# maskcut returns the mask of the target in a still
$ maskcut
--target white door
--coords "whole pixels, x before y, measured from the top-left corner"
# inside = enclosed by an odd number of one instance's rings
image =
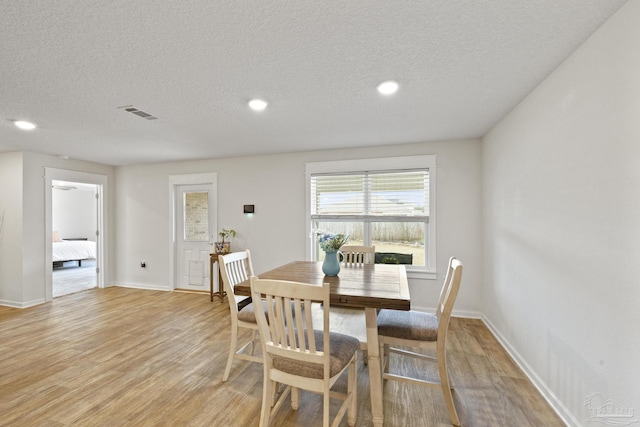
[[[209,255],[211,251],[211,241],[213,230],[211,230],[214,199],[211,194],[211,184],[193,184],[191,185],[178,185],[176,189],[176,247],[177,253],[176,288],[180,289],[200,291],[209,291]]]

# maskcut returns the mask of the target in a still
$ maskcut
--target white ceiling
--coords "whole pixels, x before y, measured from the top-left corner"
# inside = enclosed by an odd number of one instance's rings
[[[480,137],[487,132],[623,4],[625,0],[383,0],[324,1],[288,0],[237,1],[187,0],[173,3],[154,0],[71,1],[67,0],[1,1],[0,6],[0,151],[34,151],[114,165],[392,144]],[[377,83],[390,78],[401,82],[400,91],[391,97],[383,97],[374,90]],[[266,99],[270,106],[262,113],[251,112],[245,102],[254,96]],[[148,121],[118,108],[129,104],[159,118]],[[22,118],[40,125],[30,133],[17,129],[11,122]]]

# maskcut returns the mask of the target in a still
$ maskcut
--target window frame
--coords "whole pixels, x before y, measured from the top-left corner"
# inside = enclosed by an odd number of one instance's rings
[[[306,198],[305,219],[307,240],[306,249],[306,260],[313,260],[315,241],[315,237],[312,232],[311,203],[311,176],[315,174],[330,174],[368,172],[400,172],[408,170],[429,169],[429,208],[426,235],[425,249],[426,253],[425,260],[425,266],[406,266],[408,278],[436,279],[436,206],[437,198],[436,191],[437,155],[419,155],[413,156],[379,158],[315,162],[305,163],[305,188]]]

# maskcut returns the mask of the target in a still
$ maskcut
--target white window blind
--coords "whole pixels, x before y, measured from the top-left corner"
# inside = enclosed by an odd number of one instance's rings
[[[428,221],[429,214],[429,170],[418,170],[383,172],[366,172],[335,174],[311,174],[311,213],[312,219],[320,220],[325,219],[341,219],[345,220],[354,219],[395,221],[424,222]]]

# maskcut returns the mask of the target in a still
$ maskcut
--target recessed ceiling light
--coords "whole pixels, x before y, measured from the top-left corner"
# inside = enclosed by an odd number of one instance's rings
[[[37,126],[34,124],[30,122],[18,120],[14,122],[15,126],[16,126],[21,129],[26,130],[32,130],[36,128]]]
[[[392,95],[398,90],[399,86],[398,82],[391,80],[387,80],[389,81],[384,81],[378,84],[377,88],[378,92],[384,95]]]
[[[259,99],[253,99],[248,102],[249,107],[255,111],[262,111],[266,108],[268,104],[266,101]]]

